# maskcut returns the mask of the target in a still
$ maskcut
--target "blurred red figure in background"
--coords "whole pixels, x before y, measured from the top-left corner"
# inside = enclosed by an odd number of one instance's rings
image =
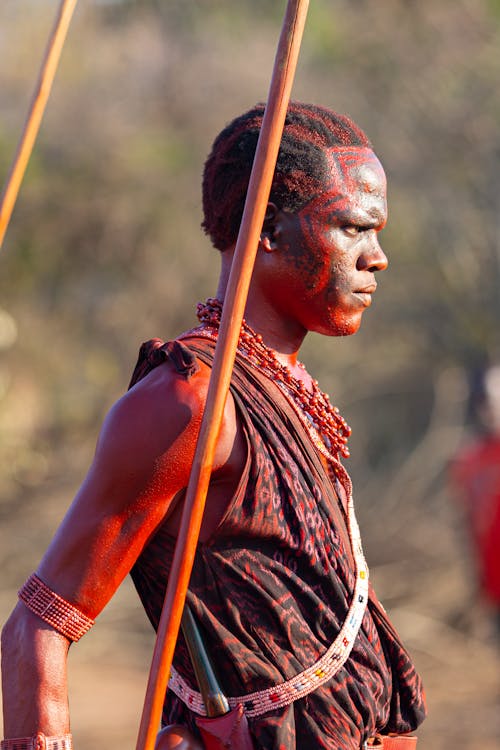
[[[477,580],[480,594],[492,608],[498,634],[500,634],[500,364],[487,370],[483,378],[475,409],[476,415],[481,428],[479,436],[461,450],[453,462],[452,471],[452,480],[459,493],[463,503],[477,565]]]

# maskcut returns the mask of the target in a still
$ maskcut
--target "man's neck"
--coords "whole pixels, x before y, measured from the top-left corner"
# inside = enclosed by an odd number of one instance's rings
[[[251,284],[247,300],[244,317],[247,323],[256,333],[261,335],[265,345],[274,351],[279,361],[287,366],[296,374],[298,352],[302,344],[307,332],[302,326],[277,310],[270,299],[259,288]],[[234,250],[230,248],[221,255],[222,264],[217,293],[217,299],[224,303]]]
[[[279,361],[287,366],[292,370],[296,367],[299,350],[307,332],[293,322],[285,318],[276,311],[272,305],[265,300],[258,300],[252,295],[248,299],[245,311],[245,319],[249,326],[257,333],[261,335],[265,345],[274,351]]]
[[[292,345],[290,335],[282,336],[283,321],[281,316],[277,315],[278,325],[278,333],[273,325],[274,319],[272,314],[262,314],[262,308],[256,307],[257,314],[251,315],[253,297],[250,301],[250,316],[245,315],[240,336],[239,347],[242,352],[253,358],[254,363],[261,367],[271,364],[271,369],[275,368],[276,378],[281,373],[285,380],[290,376],[302,382],[308,391],[314,392],[313,380],[304,367],[297,359],[298,347]],[[215,300],[210,298],[205,303],[198,306],[198,316],[202,325],[210,329],[219,329],[222,312],[223,301],[221,291]],[[300,343],[304,336],[299,336]],[[263,320],[263,325],[258,323]]]

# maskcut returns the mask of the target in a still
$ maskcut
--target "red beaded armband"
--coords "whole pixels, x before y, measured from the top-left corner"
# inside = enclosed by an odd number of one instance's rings
[[[0,742],[0,750],[72,750],[72,735],[68,734],[57,736],[52,736],[48,737],[39,731],[36,735],[29,737],[6,739]]]
[[[88,617],[77,608],[49,588],[36,574],[32,574],[18,593],[19,599],[35,614],[71,641],[78,641],[92,626],[95,621]],[[54,750],[61,750],[60,748]]]

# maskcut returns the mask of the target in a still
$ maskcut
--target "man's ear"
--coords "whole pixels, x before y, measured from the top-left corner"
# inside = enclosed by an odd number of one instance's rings
[[[276,221],[279,211],[277,207],[274,203],[270,202],[267,205],[260,240],[260,245],[265,252],[273,252],[276,247]]]

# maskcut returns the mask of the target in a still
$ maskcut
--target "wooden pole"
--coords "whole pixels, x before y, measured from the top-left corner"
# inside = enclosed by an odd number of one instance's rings
[[[268,99],[254,160],[241,224],[226,293],[205,408],[184,505],[183,512],[154,650],[137,743],[137,750],[153,750],[159,725],[188,586],[194,561],[213,462],[216,444],[228,391],[252,272],[270,191],[301,42],[309,0],[288,0],[273,70]]]
[[[7,227],[13,210],[24,174],[38,133],[57,68],[64,42],[77,0],[62,0],[59,9],[46,49],[28,114],[24,127],[0,202],[0,248],[1,248]]]

